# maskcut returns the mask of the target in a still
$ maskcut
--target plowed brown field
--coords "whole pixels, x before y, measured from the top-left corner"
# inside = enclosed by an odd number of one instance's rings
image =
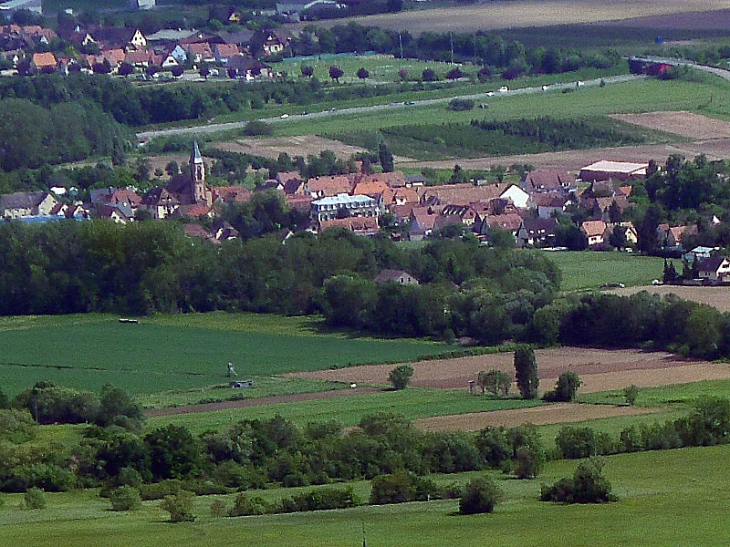
[[[616,0],[609,2],[602,0],[556,0],[549,2],[534,0],[527,0],[518,2],[491,2],[479,5],[412,11],[318,22],[324,26],[343,24],[351,20],[366,26],[375,26],[395,30],[407,30],[414,34],[428,31],[439,32],[472,32],[480,30],[589,23],[611,22],[653,17],[656,24],[668,28],[673,28],[672,19],[676,14],[691,13],[690,19],[703,19],[701,12],[727,9],[727,2],[721,0]],[[713,18],[704,16],[705,20]]]
[[[721,379],[730,378],[730,365],[684,359],[665,352],[644,352],[636,350],[604,350],[581,348],[561,348],[536,351],[542,392],[552,388],[557,378],[562,372],[571,371],[578,373],[584,383],[580,388],[583,393],[620,389],[632,384],[642,387],[677,384],[709,379]],[[415,371],[410,385],[421,387],[456,389],[467,389],[470,380],[475,380],[479,371],[496,369],[513,374],[513,353],[498,354],[411,363]],[[377,384],[386,384],[392,365],[374,365],[294,374],[294,376],[336,381]]]
[[[530,423],[536,425],[544,425],[560,423],[569,423],[589,420],[660,412],[662,409],[652,409],[633,407],[621,407],[605,405],[573,404],[562,403],[547,406],[519,409],[456,415],[440,416],[415,420],[415,424],[420,428],[427,431],[450,431],[454,430],[469,431],[477,431],[489,426],[515,427],[524,423]]]

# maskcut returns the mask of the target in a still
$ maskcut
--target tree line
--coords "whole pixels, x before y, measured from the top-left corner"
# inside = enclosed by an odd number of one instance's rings
[[[469,62],[503,72],[503,77],[510,79],[529,73],[557,73],[573,71],[586,67],[609,68],[623,61],[619,53],[611,48],[602,52],[538,47],[529,48],[518,41],[507,41],[492,32],[479,31],[475,33],[423,32],[416,37],[407,31],[399,31],[363,26],[352,22],[345,25],[336,25],[329,29],[313,25],[305,26],[300,35],[293,40],[291,48],[298,55],[316,55],[322,53],[343,53],[372,51],[407,58],[451,62]]]

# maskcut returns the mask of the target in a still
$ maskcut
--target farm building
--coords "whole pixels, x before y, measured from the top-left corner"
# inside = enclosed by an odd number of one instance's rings
[[[608,161],[602,160],[582,168],[579,176],[582,182],[592,182],[608,180],[610,179],[623,181],[642,178],[646,177],[648,167],[649,163],[639,163]]]
[[[417,279],[407,272],[402,270],[397,270],[383,269],[373,281],[377,284],[381,284],[390,282],[407,285],[417,285],[420,283]]]

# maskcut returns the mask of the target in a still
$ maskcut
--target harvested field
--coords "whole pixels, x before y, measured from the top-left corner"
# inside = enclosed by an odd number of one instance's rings
[[[525,423],[531,423],[535,425],[543,425],[579,422],[587,420],[609,418],[661,412],[663,409],[653,409],[634,407],[621,407],[606,405],[576,404],[561,403],[552,405],[529,408],[433,417],[415,420],[415,425],[426,431],[477,431],[489,426],[495,427],[500,426],[515,427]]]
[[[663,352],[644,352],[636,350],[606,350],[579,348],[561,348],[536,351],[542,391],[551,389],[560,374],[570,370],[579,374],[584,383],[580,391],[584,393],[618,389],[634,384],[643,387],[675,384],[701,380],[730,378],[730,365],[685,359]],[[412,363],[414,374],[410,384],[419,387],[455,389],[467,389],[469,380],[475,380],[479,371],[496,369],[513,374],[513,353],[504,353],[442,360],[423,361]],[[377,384],[387,384],[387,377],[393,365],[376,365],[294,374],[294,376],[336,381]]]
[[[532,0],[517,2],[492,2],[482,5],[423,10],[317,22],[324,26],[345,24],[351,20],[365,26],[377,26],[393,30],[406,30],[415,34],[427,31],[440,32],[473,32],[480,30],[526,27],[541,27],[555,25],[589,23],[626,20],[629,14],[631,19],[664,16],[668,21],[677,14],[723,10],[727,8],[727,3],[720,0],[649,0],[639,1],[621,0],[608,3],[601,0],[557,0],[549,3]]]
[[[325,150],[332,150],[339,159],[347,160],[354,154],[365,151],[364,149],[346,144],[339,141],[326,139],[311,135],[256,139],[239,139],[234,142],[216,144],[217,148],[228,151],[256,155],[276,159],[282,151],[293,157],[298,156],[318,155]]]
[[[643,286],[612,290],[611,293],[622,295],[630,295],[644,290],[654,294],[663,295],[674,294],[683,299],[709,305],[715,307],[721,311],[726,312],[730,311],[730,287],[706,287],[662,285],[658,286]]]
[[[632,28],[679,30],[696,30],[700,31],[717,30],[726,31],[730,26],[730,10],[724,9],[715,11],[702,11],[682,13],[636,17],[615,21],[597,22],[596,25],[608,25],[617,27]]]
[[[664,111],[639,114],[615,114],[610,117],[621,121],[656,130],[668,132],[692,139],[717,139],[730,137],[730,122],[714,119],[698,114],[683,111],[669,112]]]
[[[702,142],[684,142],[680,143],[592,149],[489,157],[470,159],[459,159],[458,164],[465,170],[487,170],[493,165],[510,165],[514,163],[538,165],[542,169],[558,169],[578,172],[582,167],[601,160],[635,162],[644,162],[652,157],[661,163],[671,154],[680,154],[690,158],[704,153],[709,160],[730,159],[730,137]],[[397,164],[398,168],[410,167],[442,169],[453,169],[454,159],[448,160],[409,162],[400,160]]]

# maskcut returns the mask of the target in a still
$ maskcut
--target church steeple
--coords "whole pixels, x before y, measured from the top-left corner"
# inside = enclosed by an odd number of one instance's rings
[[[199,149],[197,141],[194,141],[189,163],[190,171],[191,197],[193,203],[207,203],[207,198],[205,179],[205,167],[202,156]]]

